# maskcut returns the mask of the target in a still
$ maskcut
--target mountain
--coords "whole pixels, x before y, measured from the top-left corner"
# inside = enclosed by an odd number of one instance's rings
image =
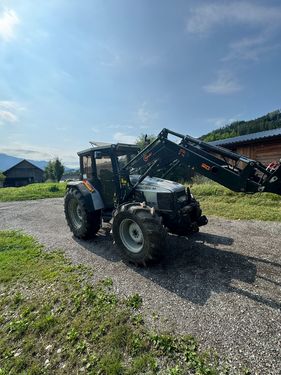
[[[276,110],[256,119],[247,121],[237,121],[230,124],[214,130],[209,133],[202,136],[199,138],[208,142],[218,140],[249,134],[272,129],[281,128],[281,114],[280,110]]]
[[[0,171],[4,171],[10,168],[18,163],[24,159],[12,156],[6,154],[0,153]],[[48,163],[47,161],[39,161],[27,159],[29,161],[38,167],[44,170],[45,168]]]

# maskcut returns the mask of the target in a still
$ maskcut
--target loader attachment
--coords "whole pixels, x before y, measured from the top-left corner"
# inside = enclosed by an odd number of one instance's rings
[[[248,193],[265,192],[269,192],[281,195],[281,166],[280,161],[271,163],[268,167],[259,162],[225,149],[225,148],[212,145],[192,137],[183,135],[167,129],[163,129],[155,140],[144,149],[123,168],[120,172],[121,178],[127,181],[131,173],[139,174],[139,180],[133,185],[126,184],[121,187],[121,203],[126,201],[140,183],[148,176],[160,175],[163,178],[177,166],[182,165],[191,168],[196,172],[234,191]],[[168,138],[172,137],[177,138],[177,142]]]

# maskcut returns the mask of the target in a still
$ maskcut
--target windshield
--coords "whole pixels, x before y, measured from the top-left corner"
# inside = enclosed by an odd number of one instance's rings
[[[137,154],[131,154],[129,155],[124,155],[118,156],[118,159],[119,169],[122,169],[128,162],[134,158]]]

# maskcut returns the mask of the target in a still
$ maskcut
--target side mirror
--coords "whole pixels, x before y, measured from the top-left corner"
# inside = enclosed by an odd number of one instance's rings
[[[95,151],[94,154],[94,158],[97,159],[102,159],[102,152],[100,151]]]

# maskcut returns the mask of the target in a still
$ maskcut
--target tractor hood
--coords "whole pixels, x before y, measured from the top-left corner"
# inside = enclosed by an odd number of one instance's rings
[[[138,186],[136,189],[138,191],[148,191],[158,193],[175,193],[180,192],[185,190],[184,186],[178,183],[169,180],[165,180],[160,178],[154,177],[146,177]],[[130,175],[130,180],[133,185],[137,182],[140,177],[140,175]]]

